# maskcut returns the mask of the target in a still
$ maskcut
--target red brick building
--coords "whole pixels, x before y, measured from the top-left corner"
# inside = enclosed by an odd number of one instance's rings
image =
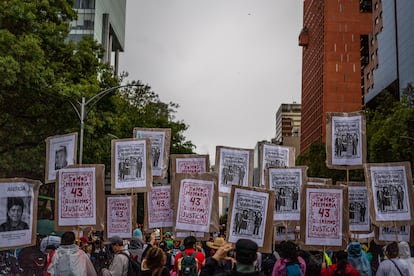
[[[318,141],[325,142],[326,122],[326,112],[349,112],[361,110],[363,106],[363,70],[365,65],[363,48],[368,46],[368,35],[372,29],[372,1],[346,0],[304,0],[304,11],[303,28],[299,36],[299,45],[303,47],[302,58],[302,94],[301,153],[307,150],[311,144]]]

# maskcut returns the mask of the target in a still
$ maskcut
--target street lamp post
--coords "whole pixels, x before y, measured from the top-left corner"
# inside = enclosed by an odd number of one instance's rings
[[[76,102],[79,107],[79,110],[76,105],[71,101],[70,102],[76,113],[80,121],[80,136],[79,157],[79,164],[82,164],[83,150],[84,133],[85,117],[87,114],[85,110],[89,103],[90,104],[94,105],[98,102],[105,96],[114,91],[121,88],[128,87],[139,87],[144,85],[138,84],[128,84],[126,85],[122,85],[110,88],[102,91],[90,98],[90,99],[86,100],[85,97],[82,97],[81,102],[77,101]]]

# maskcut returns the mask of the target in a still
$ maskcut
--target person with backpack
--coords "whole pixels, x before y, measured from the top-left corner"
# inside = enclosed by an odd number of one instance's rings
[[[102,272],[102,276],[125,276],[137,274],[132,271],[133,267],[133,262],[135,262],[132,257],[132,255],[124,248],[123,239],[118,236],[114,236],[109,238],[110,245],[112,250],[114,254],[112,261],[108,268],[103,268],[101,272]],[[135,264],[139,265],[138,263]]]
[[[141,276],[168,276],[171,274],[166,266],[166,255],[163,249],[154,246],[149,249],[143,260],[141,264]]]
[[[339,251],[334,254],[335,259],[335,263],[334,263],[330,266],[322,268],[320,275],[323,276],[335,276],[339,275],[344,276],[360,276],[360,274],[356,268],[352,266],[352,265],[348,263],[348,255],[346,251]]]
[[[279,252],[280,258],[276,262],[273,269],[272,276],[304,276],[306,272],[306,264],[305,260],[298,255],[297,247],[296,244],[291,241],[281,241],[279,248]]]
[[[410,276],[412,275],[409,268],[408,263],[398,257],[399,255],[399,250],[398,243],[394,241],[387,245],[386,250],[386,255],[387,259],[381,262],[376,273],[376,276],[386,276],[390,275],[397,276]]]
[[[202,252],[196,251],[196,238],[193,236],[187,236],[183,242],[184,246],[184,250],[182,250],[176,254],[174,261],[174,271],[179,275],[196,275],[200,272],[201,268],[204,264],[205,260],[205,256]]]

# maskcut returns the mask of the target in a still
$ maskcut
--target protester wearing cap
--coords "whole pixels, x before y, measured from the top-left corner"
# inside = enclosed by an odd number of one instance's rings
[[[118,236],[114,236],[109,238],[109,242],[114,253],[114,256],[112,261],[108,269],[106,268],[102,269],[102,275],[105,276],[126,276],[128,271],[128,267],[129,257],[127,257],[131,254],[126,250],[124,249],[123,240]]]
[[[218,248],[213,257],[207,259],[206,263],[201,271],[200,276],[221,275],[226,275],[255,276],[261,276],[265,275],[260,271],[256,271],[254,263],[257,257],[257,252],[258,246],[254,241],[247,239],[240,239],[236,242],[234,250],[235,259],[235,263],[231,271],[220,273],[213,273],[219,265],[219,263],[229,259],[228,254],[233,249],[231,244],[227,243],[222,246]]]
[[[187,256],[191,256],[196,250],[196,242],[197,242],[196,238],[192,236],[189,236],[185,238],[183,242],[184,246],[184,252]],[[197,259],[198,265],[198,272],[200,272],[201,268],[204,264],[205,260],[205,255],[201,252],[197,251],[195,257]],[[180,259],[182,256],[182,252],[180,251],[175,255],[174,264],[174,272],[179,272],[178,269],[178,263]]]

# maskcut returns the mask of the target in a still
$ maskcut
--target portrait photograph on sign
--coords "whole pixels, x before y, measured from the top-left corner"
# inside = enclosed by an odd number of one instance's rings
[[[346,248],[348,239],[349,227],[349,219],[348,208],[343,208],[348,205],[348,192],[346,187],[340,186],[328,186],[322,187],[318,185],[306,185],[303,187],[302,198],[303,206],[302,210],[303,214],[300,227],[300,237],[304,244],[300,247],[306,250],[321,250],[325,247],[334,250],[342,250]]]
[[[218,227],[219,223],[219,206],[218,197],[217,174],[213,173],[204,173],[200,174],[177,174],[175,181],[176,188],[172,189],[175,194],[174,197],[175,202],[173,203],[175,228],[176,231],[211,232],[215,232],[219,231]]]
[[[413,243],[411,238],[412,236],[412,230],[410,226],[411,225],[401,225],[396,227],[394,226],[384,226],[376,227],[376,235],[374,235],[378,238],[375,240],[378,244],[395,241],[403,241],[407,242],[411,245]],[[397,232],[395,232],[395,229],[397,229]]]
[[[76,164],[77,160],[77,141],[78,133],[70,133],[70,134],[54,136],[49,137],[45,140],[46,144],[46,155],[45,178],[45,183],[50,183],[56,181],[56,174],[58,170],[67,166],[71,165]]]
[[[32,246],[36,244],[37,212],[38,193],[41,183],[38,181],[22,178],[1,178],[0,183],[0,250],[4,250]]]
[[[272,167],[291,167],[295,166],[295,148],[264,143],[260,145],[260,158],[259,165],[260,171],[260,186],[265,186],[265,169]]]
[[[411,200],[413,197],[413,189],[410,162],[395,162],[393,163],[370,163],[364,165],[366,181],[371,204],[371,213],[372,223],[378,226],[394,226],[394,224],[400,225],[413,224],[413,204]]]
[[[271,167],[265,170],[266,188],[274,192],[275,196],[275,200],[273,216],[273,220],[276,222],[280,222],[284,223],[288,222],[293,223],[299,223],[301,213],[300,208],[301,204],[300,200],[301,200],[300,196],[302,185],[306,184],[307,167],[301,167],[286,168],[275,168]]]
[[[104,165],[99,164],[93,165],[87,165],[75,165],[59,170],[56,189],[55,190],[55,230],[62,231],[67,231],[72,230],[77,226],[90,226],[97,230],[104,230],[105,214],[104,177]]]
[[[289,227],[283,226],[274,226],[274,232],[275,241],[280,243],[280,242],[284,241],[288,241],[288,240],[292,241],[296,241],[297,240],[298,232],[295,228],[294,226],[287,226]],[[287,228],[287,232],[286,234],[286,230]]]
[[[168,167],[170,150],[171,136],[171,128],[134,128],[133,133],[133,137],[139,139],[146,138],[150,138],[151,142],[151,149],[150,154],[152,173],[154,179],[165,179],[167,176]]]
[[[327,113],[326,138],[327,167],[337,169],[361,169],[366,161],[366,126],[365,117],[362,112],[340,113]]]
[[[247,187],[251,186],[253,181],[253,159],[254,149],[249,149],[235,148],[220,146],[216,146],[216,159],[215,164],[216,170],[218,174],[219,186],[219,193],[228,195],[231,191],[231,186],[234,185],[240,186]]]
[[[126,139],[112,140],[111,179],[111,194],[120,194],[131,193],[132,189],[135,192],[146,192],[151,189],[153,177],[152,178],[150,155],[150,147],[151,145],[149,137],[142,139]]]
[[[273,214],[272,210],[274,209],[274,193],[271,191],[260,189],[246,187],[232,186],[229,211],[227,223],[227,240],[234,243],[241,238],[246,238],[254,241],[262,248],[264,252],[271,250],[272,243],[272,239],[267,238],[273,236]]]
[[[131,238],[134,213],[132,208],[137,205],[133,203],[133,198],[130,196],[106,196],[106,229],[105,233],[107,238],[111,237],[116,235],[122,238],[127,239]]]
[[[349,226],[351,232],[367,232],[371,231],[371,222],[369,212],[369,205],[370,207],[367,185],[366,187],[365,182],[342,182],[338,181],[336,185],[341,185],[348,186],[349,216]]]
[[[154,228],[173,227],[173,216],[174,212],[171,205],[171,185],[166,185],[164,186],[154,186],[151,191],[147,193],[147,202],[145,205],[147,208],[147,223],[149,229]]]

